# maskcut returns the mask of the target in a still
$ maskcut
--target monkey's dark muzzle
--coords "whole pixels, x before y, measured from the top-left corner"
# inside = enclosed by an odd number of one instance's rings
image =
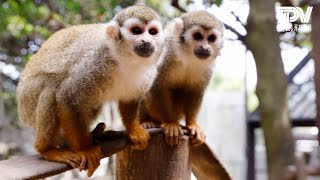
[[[153,46],[152,46],[150,42],[142,42],[144,43],[140,43],[134,46],[134,50],[139,56],[144,57],[150,57],[154,51],[155,50]]]
[[[204,49],[206,48],[198,47],[200,48],[196,48],[194,51],[194,54],[200,59],[207,59],[211,54],[210,50],[208,49]]]

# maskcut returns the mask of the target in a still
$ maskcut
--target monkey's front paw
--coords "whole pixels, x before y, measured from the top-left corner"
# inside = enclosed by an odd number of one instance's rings
[[[129,131],[128,136],[129,134],[129,137],[134,144],[133,149],[139,150],[143,150],[147,147],[148,143],[148,141],[150,138],[150,136],[146,130],[140,126],[138,126]]]
[[[165,137],[167,144],[171,146],[176,145],[179,143],[179,139],[183,139],[183,131],[181,127],[178,123],[164,123],[160,125],[162,127],[164,131]]]
[[[158,123],[150,121],[146,121],[142,123],[141,122],[141,126],[146,129],[155,128],[159,128],[160,126]]]
[[[99,146],[95,146],[88,149],[75,152],[82,158],[82,161],[79,168],[80,171],[84,170],[88,170],[88,174],[87,172],[88,177],[92,176],[93,174],[100,164],[100,160],[102,159],[102,152],[100,147]]]
[[[191,145],[195,147],[196,146],[198,146],[202,144],[203,143],[204,143],[206,137],[200,126],[198,124],[194,123],[194,124],[187,125],[186,128],[189,130],[190,134]]]

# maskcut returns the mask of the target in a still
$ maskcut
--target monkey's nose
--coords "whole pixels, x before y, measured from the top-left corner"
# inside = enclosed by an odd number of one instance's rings
[[[208,48],[199,47],[200,48],[197,48],[194,50],[194,54],[200,59],[207,59],[211,54],[210,49]]]
[[[143,57],[147,57],[151,56],[155,49],[153,45],[149,42],[144,42],[146,41],[142,40],[141,39],[142,43],[139,43],[134,46],[134,50],[139,56]]]

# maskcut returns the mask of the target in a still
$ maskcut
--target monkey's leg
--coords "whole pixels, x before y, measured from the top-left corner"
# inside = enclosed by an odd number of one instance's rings
[[[79,168],[80,171],[84,170],[88,170],[87,175],[90,177],[98,167],[100,165],[100,161],[102,157],[102,152],[100,146],[93,146],[92,135],[89,128],[91,120],[89,115],[91,110],[90,108],[84,107],[81,108],[76,106],[68,106],[65,104],[60,103],[58,106],[59,112],[59,117],[61,124],[62,129],[63,129],[69,146],[76,154],[80,156],[82,161]]]
[[[57,149],[57,142],[59,130],[59,124],[56,118],[55,103],[54,97],[54,92],[48,88],[45,88],[40,95],[38,103],[36,110],[36,130],[35,128],[36,133],[35,148],[39,153],[43,155],[46,160],[55,161],[59,162],[66,163],[75,168],[79,167],[81,163],[81,157],[75,153],[69,150],[61,149]]]
[[[147,110],[148,113],[153,117],[161,121],[161,126],[164,131],[165,137],[167,144],[171,146],[175,145],[179,143],[179,139],[183,139],[183,131],[179,124],[178,120],[182,114],[181,111],[181,105],[172,97],[174,96],[173,91],[167,88],[154,88],[151,92],[151,96],[147,97],[145,106]]]
[[[193,146],[197,146],[202,144],[203,143],[204,143],[206,137],[200,126],[197,124],[196,117],[198,113],[202,100],[204,92],[202,88],[201,90],[197,90],[190,92],[189,93],[185,103],[185,109],[186,123],[186,127],[189,131],[190,132],[191,144]]]
[[[166,123],[162,123],[161,126],[164,131],[165,137],[167,144],[171,146],[176,145],[179,143],[179,139],[181,139],[183,134],[183,131],[181,127],[178,122],[168,122]]]
[[[140,126],[140,122],[137,116],[139,104],[139,100],[132,100],[134,101],[126,102],[119,102],[119,109],[122,119],[124,125],[129,136],[129,137],[134,144],[134,148],[140,150],[142,150],[146,148],[148,144],[148,141],[150,137],[146,130]]]

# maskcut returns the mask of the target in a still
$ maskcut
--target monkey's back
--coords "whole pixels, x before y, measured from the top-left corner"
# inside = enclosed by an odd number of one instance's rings
[[[63,80],[68,74],[73,65],[77,63],[77,61],[82,61],[84,56],[87,56],[94,52],[102,43],[106,44],[104,33],[104,29],[105,25],[101,24],[93,24],[89,25],[81,25],[75,26],[61,30],[55,33],[44,43],[36,54],[32,56],[22,73],[19,84],[17,88],[17,99],[18,103],[19,119],[34,127],[35,127],[35,113],[39,98],[40,95],[44,88],[49,87],[54,91],[55,91]]]
[[[25,68],[21,78],[32,76],[41,73],[59,74],[64,73],[69,70],[71,65],[74,64],[74,61],[79,61],[86,51],[93,49],[99,46],[99,43],[103,43],[106,38],[101,34],[105,25],[101,24],[91,24],[87,25],[83,25],[73,26],[59,31],[55,33],[44,43],[36,54],[31,57]]]

